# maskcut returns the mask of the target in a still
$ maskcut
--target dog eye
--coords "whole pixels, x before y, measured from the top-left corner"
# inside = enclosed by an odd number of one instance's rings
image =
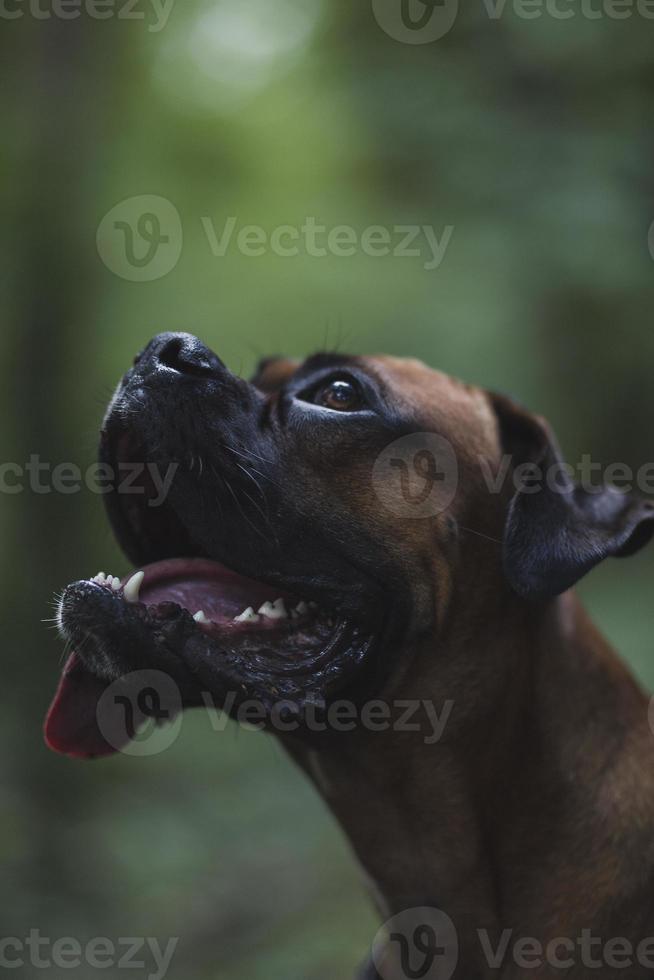
[[[346,412],[353,412],[358,410],[364,405],[361,390],[354,380],[339,378],[331,381],[317,389],[310,400],[315,404],[335,411]]]

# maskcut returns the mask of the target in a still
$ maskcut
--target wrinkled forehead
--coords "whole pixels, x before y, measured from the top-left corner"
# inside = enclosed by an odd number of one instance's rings
[[[463,382],[431,367],[416,359],[395,357],[387,355],[353,356],[334,354],[316,354],[303,361],[280,357],[267,358],[259,364],[253,381],[263,392],[272,393],[291,381],[297,376],[331,368],[335,370],[353,368],[363,371],[377,382],[386,400],[398,415],[429,431],[436,431],[446,435],[454,442],[474,454],[494,454],[498,445],[497,419],[485,390]]]
[[[424,425],[426,430],[441,432],[472,453],[484,455],[495,451],[498,444],[497,420],[486,391],[428,366],[416,359],[379,355],[361,359],[383,386],[401,413]]]

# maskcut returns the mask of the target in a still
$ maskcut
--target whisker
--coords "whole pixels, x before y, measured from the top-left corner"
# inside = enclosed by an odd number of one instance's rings
[[[243,459],[250,464],[251,470],[259,475],[263,479],[265,479],[275,487],[283,492],[283,487],[269,475],[255,468],[251,463],[251,459],[246,455],[224,444],[224,448],[228,450],[237,456]],[[272,463],[272,461],[266,459],[252,452],[252,457],[266,463]]]
[[[263,502],[266,506],[266,513],[256,502],[247,491],[243,490],[243,492],[248,498],[261,515],[269,529],[272,536],[279,549],[279,541],[276,533],[270,519],[270,516],[267,510],[267,499],[261,487],[253,475],[240,464],[236,463],[240,470],[253,481],[261,497]]]
[[[268,540],[263,533],[250,519],[245,512],[239,500],[229,482],[223,476],[223,482],[224,484],[231,494],[240,512],[243,517],[256,533],[260,535],[264,540]]]
[[[244,459],[248,462],[250,458],[254,458],[271,465],[274,465],[274,460],[269,459],[262,456],[249,449],[248,450],[249,455],[246,454],[237,450],[232,446],[225,443],[222,443],[223,448]]]
[[[503,542],[499,539],[493,537],[484,533],[460,524],[459,525],[460,529],[467,532],[478,536],[494,543],[502,545]]]

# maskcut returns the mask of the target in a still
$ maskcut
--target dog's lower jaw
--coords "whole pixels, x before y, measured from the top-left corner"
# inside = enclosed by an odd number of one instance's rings
[[[488,941],[495,950],[506,928],[515,940],[531,936],[544,944],[561,935],[574,941],[584,929],[601,926],[605,939],[627,935],[635,945],[654,932],[654,913],[649,913],[652,870],[642,867],[643,812],[648,813],[649,847],[654,833],[654,784],[645,764],[651,753],[646,701],[632,677],[590,623],[571,592],[526,615],[519,601],[492,645],[481,634],[475,663],[485,662],[489,669],[473,699],[468,698],[455,666],[464,652],[453,637],[449,649],[439,649],[433,684],[422,676],[419,691],[405,689],[392,695],[397,700],[441,698],[444,687],[455,702],[450,724],[437,744],[426,745],[418,733],[358,731],[320,747],[318,753],[295,742],[287,748],[317,786],[347,835],[372,886],[380,917],[386,919],[409,908],[437,907],[454,921],[460,946],[455,980],[489,976]],[[641,815],[620,811],[621,800],[630,800],[636,778],[640,779]],[[643,769],[639,776],[620,759],[622,743],[628,738],[632,758],[642,757]],[[492,974],[506,979],[521,976],[509,951],[501,970]],[[625,842],[619,857],[614,850],[618,836]],[[474,714],[466,716],[466,701],[475,703]],[[634,896],[635,881],[641,881],[642,897]],[[582,965],[569,976],[587,976]],[[611,977],[609,968],[592,975]],[[636,968],[631,977],[647,976]],[[365,978],[378,976],[371,967]]]
[[[74,651],[66,675],[79,679],[85,673],[84,704],[63,713],[80,714],[81,708],[97,715],[98,705],[88,701],[88,695],[104,693],[108,686],[137,680],[140,674],[152,681],[149,672],[164,673],[177,692],[179,707],[196,707],[210,702],[233,713],[250,701],[262,711],[262,723],[271,726],[291,725],[295,730],[307,733],[314,718],[317,722],[340,691],[354,690],[358,677],[375,647],[375,637],[346,618],[327,622],[318,613],[274,630],[267,627],[248,628],[248,624],[207,620],[200,622],[184,607],[168,600],[150,605],[140,601],[137,593],[128,595],[129,585],[110,587],[97,579],[76,581],[65,589],[57,610],[60,633]],[[64,679],[63,694],[70,687]],[[74,728],[75,717],[68,719]],[[134,577],[142,580],[143,572]]]

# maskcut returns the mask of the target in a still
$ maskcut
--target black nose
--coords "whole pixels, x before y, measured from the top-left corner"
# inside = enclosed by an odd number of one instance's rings
[[[217,356],[196,337],[188,333],[177,333],[169,332],[160,334],[153,338],[148,345],[134,360],[134,365],[142,369],[175,371],[180,374],[204,377],[214,377],[225,371],[225,365]]]

